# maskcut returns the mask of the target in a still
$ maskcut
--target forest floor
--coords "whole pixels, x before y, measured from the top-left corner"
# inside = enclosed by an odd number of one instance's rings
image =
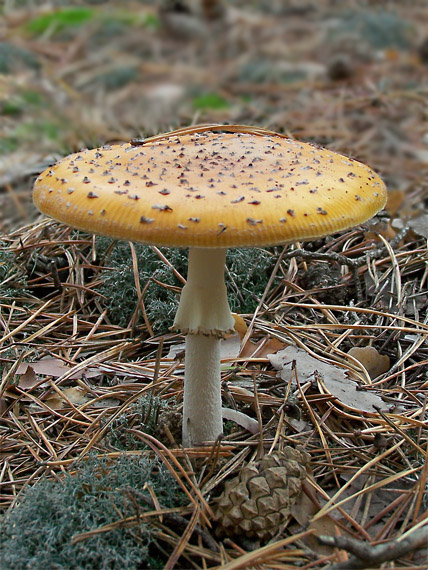
[[[428,315],[428,10],[425,1],[362,2],[325,0],[228,2],[208,1],[5,1],[0,9],[0,397],[1,433],[0,506],[4,514],[2,550],[4,568],[210,568],[317,569],[388,568],[427,569],[428,504]],[[380,174],[389,189],[386,209],[367,224],[311,243],[230,253],[227,278],[232,308],[243,318],[240,333],[223,342],[222,371],[224,406],[229,409],[224,438],[213,446],[183,450],[180,439],[183,372],[183,337],[169,330],[187,267],[184,252],[114,242],[73,230],[38,215],[30,197],[35,176],[61,157],[83,148],[144,137],[200,122],[254,125],[327,147],[368,164]],[[262,522],[244,535],[224,528],[216,498],[232,489],[250,463],[265,477],[260,463],[265,455],[283,456],[289,446],[309,453],[308,473],[274,533],[266,529],[268,513],[260,511]],[[302,258],[301,246],[312,255]]]

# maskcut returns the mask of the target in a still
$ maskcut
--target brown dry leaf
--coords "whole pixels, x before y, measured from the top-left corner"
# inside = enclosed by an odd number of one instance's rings
[[[391,217],[395,217],[396,215],[403,205],[406,198],[406,194],[403,190],[399,189],[392,189],[388,191],[387,201],[385,209]]]
[[[20,377],[18,382],[18,386],[23,389],[29,389],[36,385],[38,381],[36,374],[33,367],[29,365],[25,364],[27,368],[24,373],[22,373]],[[19,372],[16,373],[19,374]]]
[[[316,537],[321,535],[334,537],[341,534],[337,525],[333,518],[328,515],[323,516],[315,521],[310,521],[317,512],[317,508],[304,491],[298,497],[291,510],[291,514],[298,524],[289,526],[290,531],[297,533],[299,528],[313,529],[314,533],[308,536],[303,539],[304,544],[312,551],[321,556],[330,556],[336,551],[335,562],[346,561],[346,553],[327,545],[320,544]]]
[[[60,359],[51,357],[47,357],[35,362],[28,363],[24,362],[19,365],[16,371],[16,374],[21,375],[27,374],[28,368],[31,368],[35,374],[50,376],[59,377],[66,373],[70,370],[70,366],[66,364]],[[72,379],[79,379],[83,376],[90,378],[100,376],[100,372],[96,370],[84,369],[72,374],[69,378]],[[22,387],[20,381],[19,385]]]
[[[266,338],[263,338],[258,341],[254,343],[249,340],[241,350],[240,357],[245,358],[268,358],[269,354],[278,352],[285,347],[285,343],[282,342],[275,338],[269,338],[266,342]]]
[[[239,335],[242,341],[247,331],[247,325],[243,318],[239,314],[235,313],[231,313],[235,321],[234,328],[235,330]]]
[[[4,416],[3,415],[6,411],[8,407],[8,404],[5,398],[1,397],[0,400],[0,416]]]
[[[369,346],[363,347],[353,347],[347,353],[358,360],[365,368],[371,379],[373,379],[389,370],[390,366],[390,358],[386,355],[380,355],[376,348]]]
[[[221,358],[222,360],[227,359],[233,359],[238,357],[240,353],[241,343],[241,339],[240,334],[236,333],[231,335],[226,338],[221,340],[220,350]],[[185,351],[185,343],[181,343],[176,345],[171,346],[166,358],[170,358],[174,359],[177,355]]]
[[[321,361],[313,357],[300,348],[289,346],[277,353],[269,355],[269,359],[273,367],[280,371],[280,376],[284,381],[288,382],[293,373],[292,364],[296,361],[296,372],[301,383],[310,380],[316,380],[321,392],[329,393],[337,399],[345,408],[362,413],[366,412],[371,413],[375,411],[374,406],[385,409],[385,405],[382,399],[373,392],[362,389],[354,380],[348,377],[346,370],[332,364]]]
[[[392,226],[390,221],[387,222],[382,221],[370,226],[371,231],[365,232],[364,235],[366,239],[380,241],[378,234],[381,234],[385,239],[389,241],[394,238],[397,233]]]
[[[73,387],[60,390],[65,397],[63,399],[58,393],[44,401],[46,405],[55,410],[59,410],[68,406],[67,398],[73,405],[77,406],[85,404],[87,401],[87,397],[86,392],[81,389],[76,387]]]
[[[97,409],[116,408],[121,404],[121,400],[120,400],[116,398],[106,397],[108,398],[97,399],[92,402],[91,405],[92,408]]]
[[[356,520],[365,515],[369,521],[386,509],[391,503],[392,488],[401,490],[405,493],[409,493],[412,488],[412,483],[404,480],[398,480],[388,486],[378,488],[374,491],[370,491],[370,496],[367,495],[365,500],[360,504],[358,494],[367,486],[382,482],[385,477],[363,474],[349,482],[353,478],[353,474],[349,473],[340,473],[340,480],[343,485],[348,485],[345,489],[341,488],[341,493],[340,500],[349,499],[347,503],[342,505],[341,508],[352,516]],[[336,490],[326,490],[331,497],[335,494]],[[401,521],[406,517],[405,513],[402,514]],[[385,521],[387,515],[379,521]]]
[[[408,226],[417,234],[425,238],[428,238],[428,214],[423,214],[413,219],[408,221]]]
[[[220,351],[221,359],[232,359],[237,358],[240,352],[241,346],[241,338],[238,332],[234,334],[229,336],[221,341]]]

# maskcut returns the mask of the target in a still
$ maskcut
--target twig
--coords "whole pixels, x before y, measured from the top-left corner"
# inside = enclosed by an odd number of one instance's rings
[[[362,256],[355,258],[351,258],[336,252],[330,252],[326,253],[320,252],[312,252],[299,248],[293,250],[284,254],[282,257],[284,260],[294,258],[300,258],[304,260],[318,260],[333,261],[343,265],[348,265],[351,269],[355,283],[357,298],[360,301],[363,297],[361,285],[359,280],[358,269],[368,263],[369,260],[380,258],[387,250],[387,246],[383,245],[369,250]],[[396,247],[404,238],[409,231],[409,227],[405,226],[396,234],[389,244],[392,249]]]
[[[336,547],[347,551],[353,555],[345,562],[341,562],[330,567],[330,570],[362,570],[368,567],[378,566],[384,562],[398,559],[419,549],[427,548],[428,544],[428,526],[424,525],[401,540],[399,538],[380,544],[374,545],[346,536],[319,536],[318,539],[321,544]]]

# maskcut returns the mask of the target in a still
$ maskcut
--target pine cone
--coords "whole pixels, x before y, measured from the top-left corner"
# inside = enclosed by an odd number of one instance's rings
[[[182,413],[178,412],[175,408],[167,408],[159,413],[158,419],[157,437],[160,441],[170,447],[171,443],[166,431],[165,426],[167,426],[170,433],[178,444],[181,442],[182,422]]]
[[[301,449],[294,449],[286,446],[283,451],[267,455],[258,461],[250,463],[241,469],[237,476],[226,482],[225,487],[221,495],[215,499],[213,508],[215,517],[224,532],[229,535],[244,535],[249,538],[258,539],[262,544],[272,538],[289,516],[291,508],[300,492],[302,483],[306,476],[306,467],[309,462],[309,455]]]

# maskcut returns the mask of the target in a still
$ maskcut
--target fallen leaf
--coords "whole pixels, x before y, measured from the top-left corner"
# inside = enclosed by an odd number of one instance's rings
[[[18,386],[23,389],[29,389],[36,385],[39,380],[38,380],[35,372],[33,367],[27,364],[27,368],[25,372],[21,374],[21,375],[18,382]]]
[[[5,398],[1,397],[0,398],[0,418],[5,413],[8,408],[8,404]]]
[[[417,234],[425,238],[428,238],[428,214],[423,214],[408,221],[408,226]]]
[[[118,399],[110,397],[99,399],[98,399],[94,401],[91,403],[91,407],[97,409],[101,409],[114,407],[118,407],[121,403],[122,402]]]
[[[247,331],[247,325],[243,318],[238,314],[234,313],[232,313],[232,315],[235,321],[234,328],[235,330],[239,335],[242,341]]]
[[[51,409],[55,410],[59,410],[68,406],[68,399],[73,405],[77,406],[85,404],[87,401],[87,393],[83,390],[76,387],[66,388],[61,390],[61,393],[66,397],[61,397],[58,393],[49,398],[44,401]]]
[[[171,359],[175,359],[180,353],[184,353],[185,349],[185,343],[181,343],[174,345],[170,346],[170,348],[167,355],[166,354],[166,358]]]
[[[366,412],[371,413],[375,411],[374,406],[386,409],[385,403],[375,392],[364,389],[354,380],[349,377],[346,370],[332,364],[324,362],[315,358],[300,348],[289,346],[277,353],[268,356],[272,366],[280,372],[280,376],[284,381],[288,382],[293,373],[292,366],[294,361],[296,365],[296,373],[301,383],[310,380],[316,381],[321,392],[334,396],[345,408],[362,413]]]
[[[412,217],[411,212],[408,216],[404,215],[403,214],[402,219],[398,218],[393,220],[392,225],[394,229],[400,230],[406,225],[410,228],[417,234],[423,237],[428,238],[428,214],[423,214]]]
[[[240,334],[236,333],[231,335],[225,339],[222,339],[221,342],[220,351],[221,359],[233,359],[238,357],[241,349],[241,339]]]
[[[363,347],[353,347],[347,353],[356,359],[364,366],[364,367],[372,380],[390,369],[390,358],[386,355],[380,355],[376,348],[369,346]]]
[[[391,189],[388,191],[387,202],[385,206],[385,209],[391,217],[394,217],[399,211],[402,207],[406,199],[406,194],[403,190],[399,189]]]
[[[254,343],[249,340],[241,350],[240,357],[245,358],[267,358],[269,354],[277,352],[285,347],[285,343],[282,342],[275,338],[271,338],[265,337]]]
[[[388,241],[392,239],[396,236],[397,232],[392,226],[391,222],[380,221],[377,223],[370,225],[370,231],[365,232],[364,235],[366,239],[371,240],[380,241],[379,234],[380,234]]]
[[[238,357],[240,352],[241,346],[241,339],[239,334],[236,333],[231,335],[226,338],[221,340],[220,351],[221,359],[233,359]],[[185,343],[181,343],[176,345],[171,346],[168,353],[166,357],[173,359],[179,354],[185,351]]]
[[[60,359],[51,357],[47,357],[38,361],[29,363],[23,362],[19,365],[16,371],[16,374],[21,375],[26,374],[29,367],[37,374],[49,376],[59,377],[70,371],[71,367],[69,366]],[[75,372],[68,378],[73,379],[79,379],[84,376],[90,378],[100,376],[100,372],[97,370],[92,370],[86,367],[85,369]]]
[[[330,515],[326,515],[314,521],[310,521],[318,511],[318,509],[304,491],[297,498],[291,510],[291,514],[298,524],[289,526],[290,531],[296,533],[303,527],[314,532],[303,539],[304,545],[319,556],[330,556],[334,553],[336,553],[335,557],[337,562],[347,560],[337,550],[335,547],[321,544],[316,537],[321,535],[334,537],[340,534],[339,528],[336,522]]]

